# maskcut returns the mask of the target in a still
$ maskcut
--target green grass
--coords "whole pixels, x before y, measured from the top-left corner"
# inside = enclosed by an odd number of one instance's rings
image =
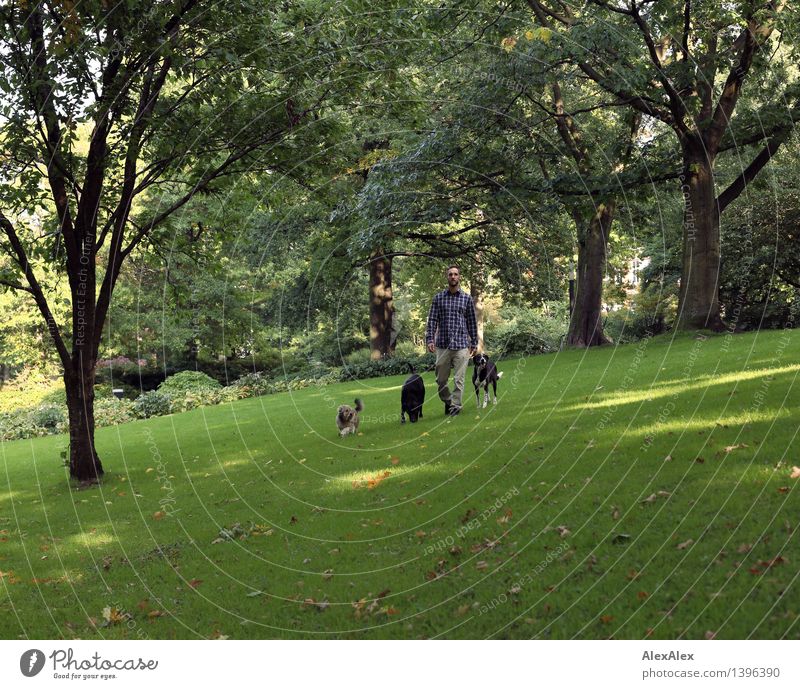
[[[789,476],[798,463],[798,333],[789,331],[696,339],[663,337],[636,345],[503,361],[499,406],[477,412],[469,394],[463,415],[446,421],[429,373],[425,417],[418,425],[398,424],[400,376],[263,397],[97,431],[97,444],[107,472],[102,487],[71,489],[58,455],[66,440],[58,436],[0,444],[0,635],[4,638],[276,638],[487,638],[705,638],[800,638],[798,563],[799,482]],[[359,395],[365,403],[361,435],[339,440],[334,424],[335,407]],[[214,543],[222,529],[239,522],[248,537]],[[104,607],[131,616],[105,623]],[[368,479],[390,474],[370,487]]]

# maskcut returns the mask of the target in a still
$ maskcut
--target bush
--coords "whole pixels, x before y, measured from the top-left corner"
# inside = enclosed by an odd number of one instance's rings
[[[634,296],[630,307],[611,312],[604,322],[604,332],[615,342],[620,344],[638,341],[647,337],[658,335],[667,331],[674,320],[677,312],[677,290],[673,288],[668,290],[662,290],[657,283],[651,283],[648,287]]]
[[[418,373],[434,370],[435,364],[435,355],[427,352],[424,356],[408,357],[401,357],[397,356],[379,360],[372,360],[358,364],[349,364],[342,367],[339,379],[343,381],[366,378],[397,375],[410,372],[410,366]]]
[[[95,423],[97,427],[102,427],[122,424],[136,419],[136,415],[134,411],[135,402],[131,400],[112,398],[95,399],[94,407]]]
[[[273,385],[266,375],[259,373],[249,373],[234,381],[228,389],[234,389],[240,399],[258,396],[273,392]]]
[[[512,355],[532,355],[558,351],[562,341],[568,330],[568,317],[566,305],[554,302],[541,309],[533,309],[510,307],[503,310],[504,321],[498,324],[490,324],[486,326],[484,335],[485,349],[495,360]]]
[[[43,404],[33,409],[30,413],[30,421],[32,425],[44,429],[49,433],[55,433],[60,431],[66,424],[66,411],[63,406],[54,404]]]
[[[223,389],[221,386],[217,389],[197,389],[192,391],[188,391],[181,395],[177,394],[171,394],[171,411],[174,413],[188,411],[202,406],[206,406],[218,404],[221,400],[221,393]]]
[[[188,393],[204,393],[209,391],[218,390],[222,387],[218,381],[206,374],[200,371],[183,371],[170,376],[158,386],[158,391],[165,394],[175,397],[184,395]]]
[[[171,396],[159,390],[151,390],[140,395],[132,404],[132,408],[133,412],[137,418],[147,418],[164,415],[171,413],[172,404],[172,400]]]

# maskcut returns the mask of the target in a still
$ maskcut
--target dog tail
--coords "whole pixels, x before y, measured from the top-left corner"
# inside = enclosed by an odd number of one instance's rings
[[[355,400],[355,409],[358,413],[359,412],[363,411],[363,405],[361,400],[357,398]]]
[[[503,372],[498,372],[497,375],[498,379],[502,378],[503,374]]]

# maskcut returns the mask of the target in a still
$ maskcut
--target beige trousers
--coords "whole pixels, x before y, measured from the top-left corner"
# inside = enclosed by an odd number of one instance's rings
[[[466,368],[470,358],[468,349],[455,350],[436,348],[436,361],[435,366],[439,396],[442,401],[450,401],[453,407],[461,407]],[[448,386],[451,368],[454,369],[454,387],[452,394]]]

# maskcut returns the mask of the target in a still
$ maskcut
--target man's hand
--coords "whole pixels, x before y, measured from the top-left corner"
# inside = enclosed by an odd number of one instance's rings
[[[473,357],[477,351],[477,348],[475,347],[469,347],[468,351],[470,357]]]
[[[435,349],[436,349],[435,345],[432,341],[427,344],[427,348],[430,353],[435,353]]]

